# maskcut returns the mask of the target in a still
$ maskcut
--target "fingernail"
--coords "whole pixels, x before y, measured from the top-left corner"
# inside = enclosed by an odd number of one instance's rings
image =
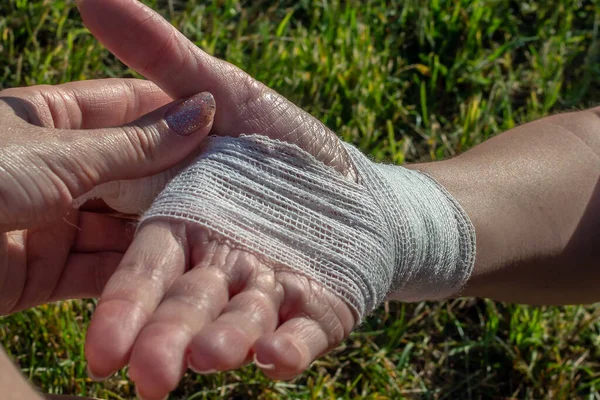
[[[100,382],[104,381],[113,375],[113,373],[108,374],[110,375],[104,376],[99,376],[93,373],[90,368],[91,367],[87,366],[87,374],[90,379],[95,382]]]
[[[190,365],[189,368],[194,372],[201,375],[208,375],[218,373],[219,371],[215,369],[204,370],[200,370],[195,368]]]
[[[258,366],[260,368],[266,370],[272,370],[276,367],[275,366],[274,364],[264,364],[258,361],[256,354],[254,354],[253,360],[254,364]]]
[[[208,125],[214,116],[216,108],[215,100],[211,93],[203,92],[187,99],[175,106],[165,114],[165,120],[170,129],[183,136],[187,136],[196,131]]]
[[[207,375],[214,374],[220,372],[215,369],[201,370],[197,368],[193,365],[191,361],[191,357],[188,357],[188,362],[187,360],[188,367],[189,369],[198,374],[203,375]]]
[[[146,399],[142,396],[140,394],[137,388],[135,388],[136,396],[137,398],[141,400],[145,400]],[[167,400],[169,396],[169,395],[167,395],[161,400]]]

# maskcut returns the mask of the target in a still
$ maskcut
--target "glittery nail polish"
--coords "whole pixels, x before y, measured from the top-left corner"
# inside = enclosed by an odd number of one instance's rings
[[[216,106],[214,98],[211,93],[203,92],[187,99],[175,106],[165,114],[165,120],[170,129],[183,136],[187,136],[209,124],[215,114]]]

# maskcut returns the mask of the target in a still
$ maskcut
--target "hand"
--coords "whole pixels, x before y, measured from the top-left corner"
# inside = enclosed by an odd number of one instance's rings
[[[292,273],[279,273],[249,254],[235,250],[203,230],[187,224],[163,222],[144,225],[104,291],[88,332],[86,354],[91,371],[97,376],[106,377],[129,362],[131,376],[143,397],[160,399],[176,386],[188,365],[204,373],[238,368],[253,358],[269,377],[289,380],[306,369],[314,359],[335,347],[355,326],[355,318],[347,305],[320,285]],[[173,97],[182,97],[199,90],[211,90],[219,107],[212,132],[222,135],[257,133],[295,143],[343,173],[352,176],[353,170],[336,135],[314,118],[232,65],[209,56],[195,46],[152,10],[133,0],[78,1],[84,21],[94,35],[124,62],[152,80]]]
[[[184,137],[171,130],[163,117],[177,108],[167,95],[150,82],[138,80],[99,80],[61,85],[10,89],[0,92],[0,119],[4,127],[0,150],[0,167],[2,179],[0,190],[0,316],[50,301],[69,298],[96,297],[118,264],[132,237],[131,222],[89,211],[76,212],[72,207],[73,199],[105,181],[141,177],[166,169],[185,157],[206,135],[210,128],[212,110],[208,112],[206,122],[195,135]],[[214,99],[206,93],[210,108],[214,110]]]

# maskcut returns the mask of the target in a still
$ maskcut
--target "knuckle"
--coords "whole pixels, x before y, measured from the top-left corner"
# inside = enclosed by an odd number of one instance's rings
[[[342,308],[347,307],[339,297],[330,293],[326,290],[320,294],[326,298],[323,303],[325,306],[320,309],[320,312],[317,312],[314,319],[317,324],[327,337],[329,346],[327,350],[334,348],[346,338],[350,332],[351,328],[347,329],[348,327],[343,322],[343,318],[338,311]]]
[[[155,159],[157,155],[158,132],[153,127],[143,127],[136,125],[129,125],[122,128],[124,133],[124,137],[127,141],[127,145],[130,152],[130,157],[135,161],[151,161]]]
[[[4,165],[0,165],[0,173],[2,177],[2,184],[0,188],[0,226],[6,230],[13,230],[22,228],[34,222],[48,221],[57,216],[55,211],[70,203],[71,197],[64,183],[56,173],[46,168],[46,164],[37,157],[27,154],[27,149],[22,149],[20,156],[22,160],[6,157]],[[20,166],[28,164],[37,168],[20,169]],[[39,207],[43,204],[46,209]]]
[[[231,68],[226,74],[230,82],[235,83],[231,86],[235,89],[235,94],[237,109],[243,119],[249,119],[257,117],[253,112],[260,103],[267,93],[273,93],[266,86],[238,68]]]
[[[254,290],[244,299],[244,303],[246,303],[246,313],[250,318],[252,323],[259,325],[263,325],[265,317],[272,313],[274,309],[273,299],[267,294],[258,290]]]
[[[40,126],[53,126],[53,121],[50,109],[42,93],[50,87],[46,85],[40,85],[31,87],[19,88],[13,88],[5,89],[0,92],[0,98],[5,105],[10,108],[20,118],[29,123]]]
[[[340,320],[334,311],[330,310],[332,317],[327,321],[322,321],[324,322],[323,326],[328,335],[329,339],[330,349],[336,346],[344,340],[346,336],[346,331],[343,326]]]

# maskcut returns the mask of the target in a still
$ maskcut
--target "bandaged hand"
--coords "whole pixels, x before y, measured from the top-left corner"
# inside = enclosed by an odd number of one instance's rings
[[[475,245],[474,229],[460,205],[434,180],[422,173],[400,167],[375,164],[350,145],[344,145],[357,175],[356,180],[339,173],[296,145],[258,135],[237,137],[212,137],[207,140],[200,155],[170,181],[143,216],[135,240],[106,290],[94,321],[122,312],[125,307],[132,323],[145,323],[133,345],[130,375],[148,398],[176,383],[187,366],[202,374],[238,368],[251,359],[272,378],[286,379],[295,376],[319,356],[338,344],[362,318],[388,298],[409,301],[441,299],[458,294],[473,269]],[[140,291],[131,295],[122,283],[136,278]],[[135,301],[139,309],[130,308]]]
[[[175,388],[188,367],[202,374],[234,369],[252,361],[273,379],[291,379],[306,369],[313,360],[337,346],[363,318],[387,297],[408,300],[440,298],[457,293],[470,272],[474,248],[472,228],[462,210],[439,185],[421,173],[373,164],[357,150],[340,142],[322,123],[232,65],[205,54],[150,9],[133,0],[80,1],[78,5],[88,28],[111,50],[128,65],[148,77],[175,99],[190,92],[211,91],[218,107],[211,133],[217,136],[205,142],[197,158],[175,176],[144,214],[133,243],[103,291],[88,332],[85,350],[91,375],[101,379],[129,363],[129,375],[143,399],[161,399]],[[110,190],[116,205],[129,185],[140,185],[140,181],[116,184]]]
[[[420,172],[398,167],[374,164],[351,145],[345,145],[357,174],[357,182],[328,167],[295,145],[258,135],[244,136],[238,138],[214,137],[209,139],[202,154],[172,181],[154,202],[142,219],[141,225],[164,221],[202,227],[218,241],[228,243],[232,247],[249,253],[274,270],[296,273],[316,282],[342,298],[358,320],[375,309],[386,298],[410,301],[444,299],[459,292],[473,268],[475,239],[472,224],[458,203],[432,179]]]

